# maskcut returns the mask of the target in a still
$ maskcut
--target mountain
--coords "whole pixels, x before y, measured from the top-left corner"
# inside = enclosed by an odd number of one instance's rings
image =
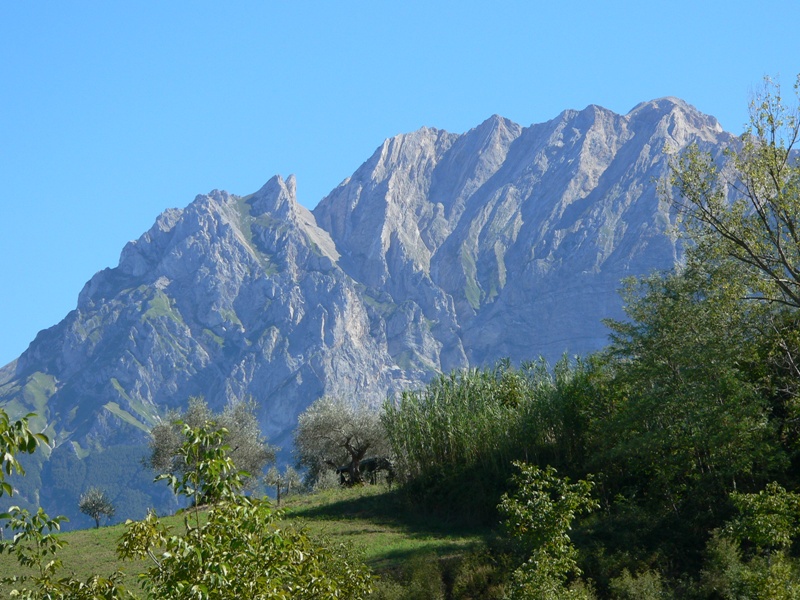
[[[30,460],[28,477],[17,481],[20,499],[55,513],[76,514],[77,496],[89,485],[104,485],[117,495],[119,517],[139,517],[147,506],[168,506],[169,494],[146,483],[153,477],[139,465],[149,428],[169,410],[184,407],[190,396],[201,395],[217,410],[234,398],[252,397],[269,440],[288,449],[297,415],[318,397],[331,393],[378,404],[390,395],[453,369],[490,364],[506,356],[515,362],[543,356],[552,362],[565,353],[584,354],[604,346],[607,333],[600,319],[623,317],[617,291],[621,278],[673,267],[681,253],[669,207],[656,191],[668,172],[668,156],[693,142],[717,153],[734,140],[715,121],[679,99],[667,98],[639,104],[625,116],[596,106],[566,111],[551,121],[525,128],[496,115],[462,135],[429,128],[387,139],[353,175],[346,179],[310,212],[297,202],[295,177],[273,177],[256,193],[241,198],[218,190],[197,197],[187,208],[164,211],[149,231],[123,248],[118,266],[98,272],[83,288],[76,307],[59,324],[40,333],[20,357],[0,371],[0,403],[13,414],[36,412],[38,423],[54,441],[53,450]]]

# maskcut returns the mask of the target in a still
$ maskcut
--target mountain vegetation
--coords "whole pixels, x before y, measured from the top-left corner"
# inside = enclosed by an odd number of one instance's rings
[[[361,464],[369,453],[373,455],[385,456],[388,451],[385,432],[382,426],[379,413],[366,406],[358,406],[342,398],[323,397],[315,402],[299,416],[295,437],[295,450],[298,463],[307,472],[307,481],[312,487],[321,477],[323,472],[333,470],[350,484],[363,484]]]

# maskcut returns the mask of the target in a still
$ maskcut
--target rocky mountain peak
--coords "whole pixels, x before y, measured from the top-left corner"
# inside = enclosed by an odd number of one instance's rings
[[[250,197],[249,202],[252,216],[256,217],[265,214],[269,214],[277,218],[287,219],[292,218],[297,211],[296,182],[296,177],[292,174],[284,181],[279,174],[271,178],[254,194]]]
[[[702,113],[693,106],[678,98],[672,97],[666,97],[641,103],[634,107],[626,116],[633,127],[651,128],[679,147],[688,143],[690,137],[702,141],[714,143],[723,130],[717,119],[712,116]]]
[[[461,135],[427,127],[385,140],[365,163],[310,211],[298,203],[296,178],[274,176],[251,196],[239,197],[217,190],[199,196],[185,208],[166,210],[146,233],[123,248],[118,267],[99,272],[86,285],[75,308],[61,323],[41,333],[18,360],[0,371],[0,402],[25,412],[37,410],[56,445],[52,455],[91,482],[92,457],[122,445],[144,444],[149,427],[170,409],[183,406],[191,395],[202,395],[218,410],[231,399],[252,398],[269,439],[288,448],[298,414],[323,393],[380,402],[388,396],[452,369],[486,365],[506,356],[514,362],[543,356],[552,362],[566,352],[580,355],[603,346],[607,335],[601,319],[623,317],[617,290],[622,277],[668,268],[680,259],[680,248],[671,232],[674,217],[655,189],[668,171],[665,144],[677,150],[695,139],[718,151],[733,139],[713,120],[679,99],[666,98],[640,104],[624,117],[596,105],[565,111],[549,122],[523,127],[496,114]],[[81,485],[60,488],[46,465],[41,468],[43,504]],[[140,508],[157,505],[153,497],[145,497]],[[77,498],[59,499],[61,504],[77,506]]]
[[[259,220],[281,221],[290,226],[276,229],[259,222],[254,225],[258,233],[259,238],[268,252],[283,255],[289,252],[294,256],[308,250],[325,257],[332,264],[337,262],[340,256],[335,244],[328,233],[319,227],[313,214],[296,200],[296,176],[290,175],[285,181],[277,174],[269,180],[259,191],[245,199],[245,205],[249,207],[248,216]],[[287,264],[295,261],[291,259]]]

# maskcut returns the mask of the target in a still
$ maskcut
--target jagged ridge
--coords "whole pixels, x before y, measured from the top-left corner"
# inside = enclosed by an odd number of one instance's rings
[[[81,464],[118,446],[145,443],[147,429],[169,409],[184,406],[189,396],[203,394],[216,409],[232,398],[253,397],[269,438],[287,448],[297,415],[322,394],[337,394],[379,403],[388,395],[426,380],[438,372],[510,358],[515,362],[542,355],[552,361],[565,352],[582,354],[602,346],[606,335],[601,318],[622,316],[616,290],[622,277],[673,266],[681,251],[671,230],[672,216],[655,189],[667,170],[665,147],[674,153],[692,141],[720,150],[733,139],[712,119],[677,99],[667,98],[640,104],[624,117],[596,106],[566,111],[551,121],[525,128],[496,115],[463,135],[427,128],[386,140],[362,166],[310,211],[298,204],[294,177],[273,177],[256,193],[243,198],[219,191],[197,197],[186,209],[165,211],[149,231],[123,249],[118,267],[97,273],[81,292],[77,307],[58,325],[40,333],[20,359],[0,371],[0,399],[12,412],[35,410],[55,443],[53,457],[66,464]],[[53,483],[42,486],[41,503],[64,503],[70,492]],[[44,479],[57,477],[46,462],[39,468]],[[156,500],[143,496],[139,511]]]

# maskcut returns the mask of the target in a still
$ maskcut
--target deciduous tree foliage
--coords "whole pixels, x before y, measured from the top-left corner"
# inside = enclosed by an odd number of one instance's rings
[[[506,596],[512,600],[534,598],[541,600],[549,600],[590,597],[585,589],[567,585],[570,579],[581,575],[576,559],[577,553],[569,535],[574,520],[581,514],[590,512],[598,507],[597,501],[591,498],[592,482],[584,479],[571,484],[567,478],[559,478],[554,468],[540,469],[536,466],[514,462],[520,473],[512,478],[515,489],[513,493],[503,495],[499,507],[500,514],[505,518],[506,527],[525,557],[523,562],[513,573]]]
[[[120,575],[116,573],[107,578],[97,575],[92,576],[86,581],[79,581],[72,575],[57,577],[57,573],[62,566],[56,552],[67,543],[56,535],[65,517],[50,518],[40,507],[34,514],[17,506],[12,506],[7,513],[0,514],[0,520],[6,521],[3,526],[14,533],[11,539],[0,542],[0,553],[7,553],[14,556],[20,566],[33,572],[29,575],[11,575],[0,577],[0,582],[13,587],[12,596],[25,600],[116,600],[130,597],[119,583]],[[4,480],[4,476],[13,472],[24,473],[17,459],[18,453],[33,453],[41,443],[48,443],[47,437],[40,433],[32,433],[27,424],[33,413],[12,423],[4,409],[0,409],[0,448],[2,455],[0,474],[0,494],[13,495],[13,490]]]
[[[2,453],[2,461],[0,471],[0,495],[12,495],[13,489],[11,485],[5,481],[5,477],[14,473],[24,474],[24,470],[18,460],[17,455],[21,453],[33,454],[41,443],[47,444],[49,440],[44,434],[31,432],[28,426],[28,419],[36,415],[32,413],[22,418],[12,422],[5,410],[0,409],[0,453]]]
[[[176,454],[188,466],[178,475],[164,475],[176,493],[193,498],[193,509],[186,512],[184,534],[174,534],[151,512],[143,522],[129,522],[117,549],[121,558],[149,558],[154,566],[142,576],[143,587],[153,600],[328,599],[362,599],[372,592],[372,578],[367,569],[345,545],[312,539],[303,531],[279,523],[280,513],[273,512],[267,500],[241,495],[243,479],[231,460],[225,441],[226,430],[207,425],[195,428],[184,425],[181,431],[184,440]],[[56,576],[62,565],[56,554],[67,543],[56,535],[63,517],[51,518],[40,509],[35,515],[15,506],[1,517],[14,534],[11,540],[0,543],[0,551],[15,555],[20,566],[33,570],[32,575],[14,575],[2,578],[3,583],[15,586],[14,597],[31,600],[114,600],[137,597],[121,585],[121,574],[117,572],[108,577],[93,575],[83,582],[72,576]],[[15,433],[4,437],[5,451],[2,469],[20,450],[34,447],[43,437],[30,433],[25,422],[19,421],[8,428]],[[202,513],[197,501],[200,496],[218,500],[206,513]]]
[[[674,165],[672,182],[681,196],[677,203],[683,212],[688,230],[693,240],[709,259],[729,258],[739,262],[753,297],[784,304],[796,308],[800,307],[800,161],[796,149],[800,128],[797,106],[786,105],[779,85],[767,79],[763,89],[752,101],[750,109],[750,124],[739,145],[728,150],[724,164],[716,164],[712,156],[702,152],[695,144]],[[800,76],[794,86],[795,96],[800,92]]]
[[[680,273],[653,276],[631,284],[625,299],[630,322],[612,322],[612,343],[609,349],[616,400],[612,411],[600,422],[599,449],[592,458],[616,484],[644,494],[663,511],[680,515],[687,506],[713,514],[729,489],[763,480],[771,470],[783,468],[787,459],[780,446],[760,374],[752,320],[761,317],[740,301],[741,287],[731,284],[733,274],[728,267],[711,274],[692,263]]]
[[[793,600],[800,597],[800,563],[790,552],[791,545],[800,532],[800,494],[789,492],[774,481],[756,493],[732,493],[731,498],[737,512],[736,516],[727,523],[725,527],[715,531],[708,545],[708,560],[704,575],[704,587],[710,596],[731,599],[745,598],[757,600]]]
[[[769,83],[752,104],[752,127],[719,163],[695,146],[675,162],[672,181],[680,197],[676,202],[687,226],[687,262],[672,273],[657,274],[629,283],[625,297],[629,321],[612,323],[612,345],[600,355],[605,375],[605,387],[597,389],[598,404],[591,410],[591,450],[586,468],[603,474],[604,502],[609,506],[608,517],[599,529],[609,548],[635,548],[646,561],[659,560],[674,573],[694,569],[706,540],[735,510],[736,493],[755,493],[774,477],[797,487],[798,356],[798,268],[800,261],[797,227],[800,216],[800,169],[795,148],[798,132],[797,110],[784,105],[779,89]]]

